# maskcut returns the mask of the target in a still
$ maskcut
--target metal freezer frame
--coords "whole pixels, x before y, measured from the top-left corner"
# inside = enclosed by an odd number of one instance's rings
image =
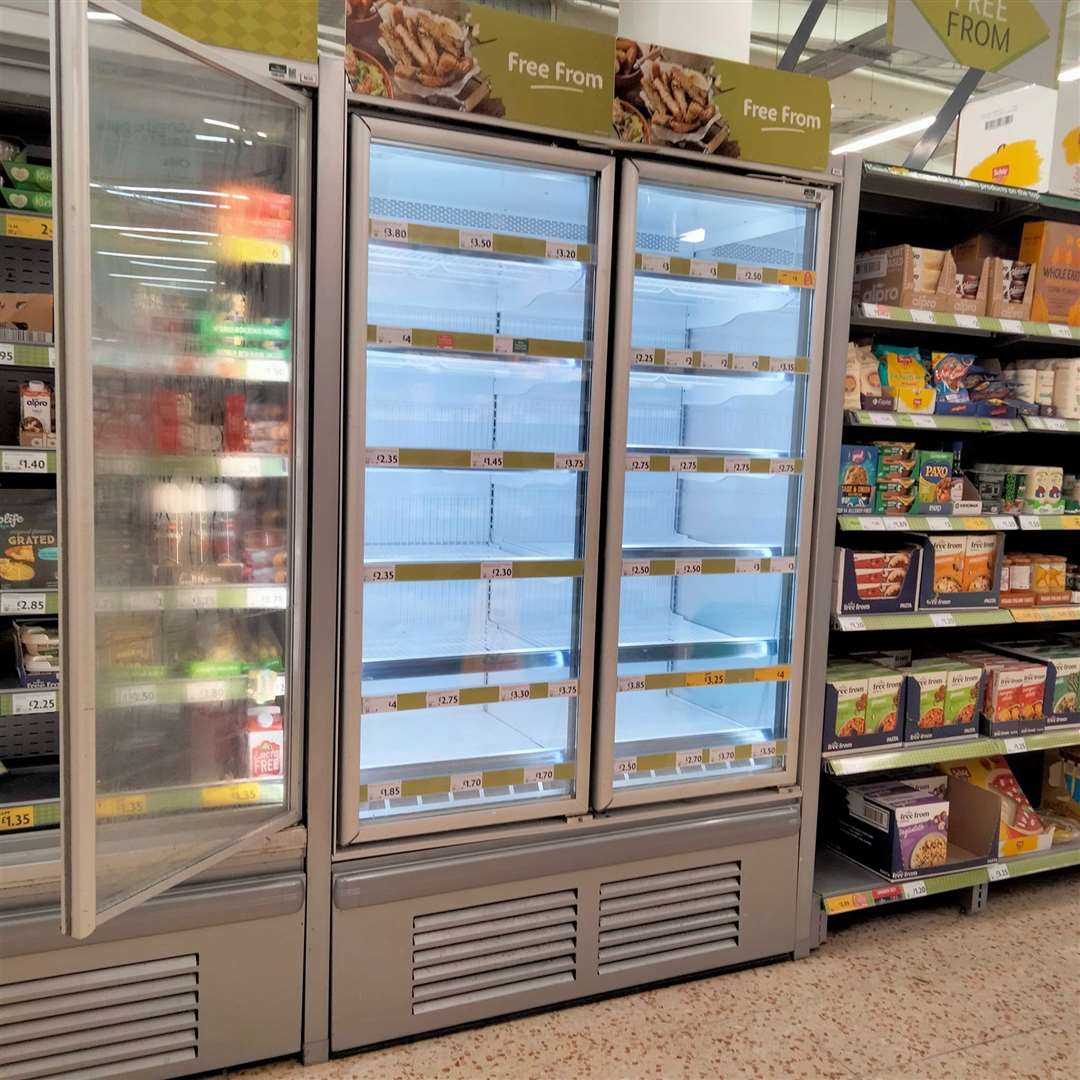
[[[826,300],[828,294],[833,195],[831,189],[797,181],[742,176],[716,170],[631,157],[622,161],[615,297],[615,322],[605,511],[607,525],[601,634],[599,653],[598,694],[592,801],[596,810],[787,786],[796,782],[808,630],[806,622],[809,595],[819,408],[825,356]],[[661,782],[616,792],[613,787],[620,598],[623,554],[622,535],[628,410],[632,345],[631,331],[636,242],[638,178],[669,186],[798,202],[818,209],[812,318],[807,379],[802,491],[795,550],[797,561],[787,739],[789,747],[784,769],[733,778]]]
[[[596,602],[598,592],[602,471],[598,449],[605,445],[604,413],[607,390],[608,326],[612,249],[609,225],[613,215],[615,159],[516,139],[391,119],[347,109],[347,249],[344,309],[346,332],[344,375],[347,424],[344,450],[343,533],[344,553],[338,784],[338,842],[347,846],[539,819],[571,816],[588,812]],[[367,259],[370,224],[368,212],[370,146],[372,138],[400,145],[449,151],[482,159],[540,166],[595,177],[596,270],[593,276],[591,361],[581,601],[574,795],[444,813],[436,812],[359,825],[363,572],[363,538],[367,333]]]

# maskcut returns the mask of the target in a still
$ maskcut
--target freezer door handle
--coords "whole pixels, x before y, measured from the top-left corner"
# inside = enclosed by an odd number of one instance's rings
[[[60,934],[58,923],[59,907],[53,906],[18,911],[0,916],[0,957],[10,957],[90,944],[163,934],[225,924],[261,920],[297,914],[304,909],[307,878],[301,872],[262,878],[251,878],[177,888],[133,909],[97,929],[88,941],[78,941]]]
[[[563,837],[509,849],[499,849],[364,870],[344,871],[335,874],[333,889],[335,907],[339,910],[373,906],[443,893],[451,889],[476,888],[591,869],[601,866],[637,862],[708,849],[721,849],[797,835],[800,821],[799,800],[790,803],[732,813],[716,813],[689,821],[659,822],[606,832],[600,822],[596,832],[587,836]]]

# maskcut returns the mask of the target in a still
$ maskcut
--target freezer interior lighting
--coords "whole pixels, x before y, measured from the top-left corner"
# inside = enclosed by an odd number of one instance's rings
[[[160,236],[148,236],[143,234],[130,232],[121,232],[120,235],[124,237],[146,241],[152,241],[156,243],[163,243],[180,244],[200,246],[209,246],[209,241],[203,240],[191,240]]]
[[[700,227],[695,229],[689,230],[678,237],[681,242],[692,243],[702,243],[705,239],[705,229]]]
[[[206,124],[225,128],[237,131],[241,130],[240,125],[211,118],[203,118],[203,122]]]
[[[880,129],[843,144],[830,151],[833,155],[861,151],[868,148],[892,141],[902,137],[923,132],[932,124],[936,116],[930,115],[906,122],[902,124]]]
[[[225,143],[234,142],[236,141],[225,136],[210,135],[198,133],[193,137],[199,141],[203,141],[219,143]]]
[[[171,282],[193,284],[211,285],[218,283],[213,282],[209,282],[204,279],[193,279],[159,276],[146,276],[139,274],[109,273],[109,277],[113,278],[132,279],[139,280],[143,283],[152,282]]]
[[[192,236],[219,237],[219,233],[193,230],[172,229],[160,227],[142,227],[130,225],[115,225],[91,223],[91,228],[121,231],[123,235],[128,236],[134,235],[138,238],[152,238],[148,235],[144,237],[139,234],[152,234],[166,233]],[[155,234],[153,239],[159,239]]]
[[[200,272],[204,273],[209,272],[209,268],[200,266],[187,266],[157,262],[145,261],[134,259],[129,259],[130,263],[134,266],[141,266],[145,267],[188,272]]]
[[[109,251],[99,250],[94,253],[99,256],[113,256],[131,259],[153,257],[144,253]],[[170,254],[166,256],[161,256],[175,262],[195,263],[210,264],[216,264],[216,260],[203,258],[187,257]]]
[[[128,192],[179,195],[195,195],[219,198],[226,198],[243,200],[247,201],[250,196],[242,194],[211,190],[168,187],[156,187],[125,185],[112,185],[110,190],[118,192]],[[102,187],[98,184],[91,184],[90,187]]]
[[[1080,79],[1080,65],[1063,70],[1059,73],[1058,78],[1059,83],[1075,81]]]
[[[186,291],[200,293],[206,293],[210,291],[209,287],[198,287],[183,285],[162,284],[156,281],[142,280],[138,283],[150,287],[180,291]]]
[[[100,11],[87,11],[87,19],[91,21],[106,22],[118,22],[123,21],[121,16],[112,13]]]

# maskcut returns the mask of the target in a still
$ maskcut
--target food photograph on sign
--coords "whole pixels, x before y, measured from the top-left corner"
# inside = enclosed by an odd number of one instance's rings
[[[716,100],[717,96],[725,92],[717,83],[712,58],[644,43],[620,36],[616,41],[614,66],[615,86],[612,120],[615,133],[621,141],[673,147],[736,158],[740,156],[740,149]]]
[[[491,81],[486,78],[474,53],[479,28],[473,21],[471,7],[457,0],[429,0],[422,7],[399,0],[347,0],[345,67],[351,90],[356,93],[419,103],[500,117],[506,114],[502,101],[492,95]]]

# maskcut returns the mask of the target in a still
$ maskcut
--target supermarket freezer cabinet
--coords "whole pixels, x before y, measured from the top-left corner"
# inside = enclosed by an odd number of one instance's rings
[[[584,812],[587,807],[605,373],[613,160],[596,155],[355,115],[350,118],[350,220],[344,699],[341,758],[340,841],[346,844]]]
[[[299,826],[303,701],[307,335],[306,295],[310,101],[299,94],[208,60],[197,44],[115,3],[52,4],[53,225],[60,523],[59,640],[60,785],[55,759],[0,777],[7,813],[0,817],[0,1042],[4,1075],[175,1076],[296,1051],[300,1044],[305,901],[305,830]],[[246,1019],[239,1008],[253,985],[273,985],[276,991]]]
[[[608,456],[607,533],[592,801],[597,809],[788,785],[795,781],[812,513],[812,491],[824,315],[832,193],[820,188],[633,159],[622,164]]]

